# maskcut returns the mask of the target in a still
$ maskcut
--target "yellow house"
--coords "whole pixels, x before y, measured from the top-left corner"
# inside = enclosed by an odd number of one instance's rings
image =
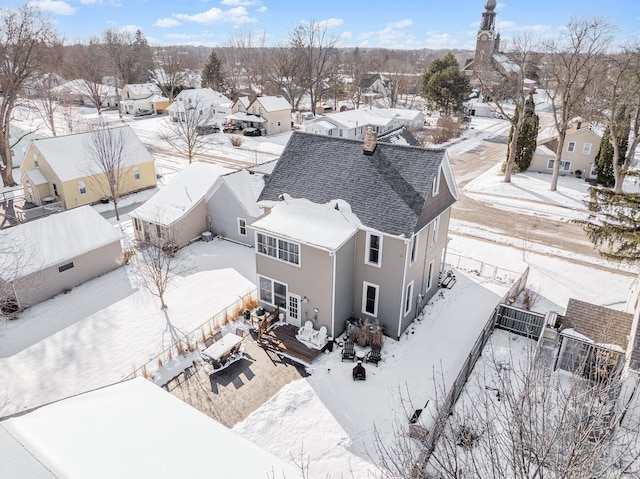
[[[117,163],[119,167],[113,176],[118,180],[120,196],[156,186],[156,178],[154,160],[152,156],[137,136],[128,125],[114,128],[34,140],[30,144],[20,169],[22,186],[27,200],[37,205],[41,205],[59,201],[63,201],[67,209],[98,202],[103,199],[110,197],[106,181],[106,167],[101,165],[94,148],[96,135],[101,136],[103,143],[108,137],[112,144],[121,143],[123,160]],[[110,146],[115,150],[119,146]]]

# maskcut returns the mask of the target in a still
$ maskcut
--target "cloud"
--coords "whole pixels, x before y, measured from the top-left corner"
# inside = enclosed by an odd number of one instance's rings
[[[159,18],[154,24],[154,26],[162,28],[166,28],[173,27],[181,25],[181,23],[177,20],[170,18]]]
[[[67,3],[63,1],[49,0],[38,0],[36,1],[32,1],[28,3],[28,6],[37,8],[43,11],[51,12],[56,14],[63,15],[71,15],[75,13],[76,9]]]
[[[85,4],[89,5],[94,4],[102,4],[102,0],[81,0],[80,4]]]
[[[262,6],[257,9],[257,12],[261,13],[265,13],[269,10],[268,9],[266,6]]]
[[[344,23],[342,19],[334,18],[328,18],[330,19],[323,20],[318,22],[318,26],[329,29],[338,27],[342,25]]]
[[[215,7],[203,12],[192,15],[184,14],[172,14],[172,16],[181,20],[209,25],[213,24],[230,23],[238,25],[257,21],[249,16],[247,11],[242,5],[225,11]]]
[[[256,5],[262,3],[258,0],[222,0],[221,3],[222,5],[233,6],[247,6]]]
[[[138,30],[142,31],[143,29],[142,27],[134,24],[129,24],[118,28],[118,30],[133,33],[137,32]]]

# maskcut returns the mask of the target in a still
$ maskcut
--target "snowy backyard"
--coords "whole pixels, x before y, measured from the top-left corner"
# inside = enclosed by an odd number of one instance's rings
[[[511,285],[475,273],[485,267],[499,277],[530,269],[528,287],[539,295],[532,309],[542,313],[552,310],[562,313],[570,297],[617,309],[623,309],[637,270],[541,245],[527,244],[468,223],[451,221],[447,269],[456,267],[457,284],[432,298],[421,320],[416,320],[398,342],[386,337],[379,366],[367,365],[367,381],[354,382],[351,377],[352,362],[342,362],[338,348],[317,358],[308,369],[310,376],[290,383],[261,407],[233,427],[236,432],[287,462],[301,454],[308,455],[310,477],[369,477],[368,471],[375,471],[375,430],[390,441],[395,426],[406,424],[406,413],[432,399],[436,392],[434,378],[450,385],[496,305]],[[253,249],[218,239],[209,243],[196,242],[178,253],[179,274],[167,291],[168,310],[161,312],[159,301],[142,286],[133,265],[123,267],[25,311],[17,321],[2,321],[0,332],[0,417],[120,381],[170,345],[168,325],[199,338],[198,327],[255,288],[256,269]],[[502,184],[498,166],[466,185],[464,193],[506,211],[546,216],[566,220],[586,217],[584,202],[588,184],[576,178],[561,178],[556,192],[549,192],[545,174],[515,174],[511,184]],[[206,154],[237,158],[237,167],[270,161],[280,153],[288,137],[247,139],[239,149],[231,146],[226,134],[214,134],[207,138]],[[457,152],[470,150],[491,135],[504,134],[504,120],[474,120],[474,129],[466,130],[464,138],[451,147]],[[150,118],[127,121],[147,145],[160,142],[159,130],[165,118]],[[158,170],[163,176],[160,187],[185,166],[187,161],[161,154],[157,160]],[[131,220],[125,213],[119,222],[109,220],[131,237]],[[150,193],[143,193],[122,201],[122,207],[144,201]],[[97,205],[97,209],[109,217],[110,205]]]

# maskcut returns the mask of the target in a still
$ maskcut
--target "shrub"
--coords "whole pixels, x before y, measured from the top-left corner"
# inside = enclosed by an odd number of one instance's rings
[[[238,135],[231,135],[230,138],[230,142],[232,146],[237,147],[241,146],[243,142],[243,137]]]

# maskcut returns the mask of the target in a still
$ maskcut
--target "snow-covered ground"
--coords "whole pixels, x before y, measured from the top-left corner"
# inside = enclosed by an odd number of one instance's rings
[[[181,272],[167,292],[167,316],[160,310],[158,300],[142,288],[132,267],[121,268],[28,310],[17,321],[5,322],[0,334],[0,416],[121,380],[167,345],[167,321],[185,333],[194,329],[255,285],[254,250],[223,241],[194,244],[181,251]],[[432,376],[442,374],[444,381],[451,381],[506,286],[469,274],[458,273],[456,286],[433,299],[423,320],[413,324],[399,343],[387,338],[379,367],[367,365],[367,381],[352,382],[350,362],[341,363],[338,351],[322,356],[312,364],[310,377],[291,383],[234,429],[288,462],[302,451],[310,456],[310,477],[369,477],[366,470],[373,470],[374,426],[387,439],[395,424],[404,424],[409,399],[419,408],[434,394]],[[473,235],[491,242],[453,234],[448,247],[451,262],[457,254],[512,271],[522,271],[527,265],[531,267],[529,285],[541,295],[533,309],[562,311],[571,297],[622,310],[633,277],[627,273],[615,273],[615,264],[607,271],[568,261],[572,254],[537,245],[529,245],[465,224],[452,223],[452,233],[473,230]],[[466,187],[465,192],[509,210],[520,210],[525,201],[529,210],[540,206],[542,214],[571,218],[570,212],[580,212],[581,185],[560,181],[557,194],[548,196],[536,175],[516,175],[510,187],[500,183],[498,175],[488,173]],[[241,150],[222,143],[227,135],[212,135],[208,154],[238,155],[245,150],[248,159],[255,158],[258,144],[266,156],[281,152],[284,136],[276,144],[266,139],[246,138]],[[506,121],[474,119],[467,136],[450,147],[468,151],[484,137],[506,134]],[[160,142],[158,128],[163,118],[147,118],[128,121],[147,143]],[[164,161],[167,182],[172,173],[186,166],[185,160],[168,156]],[[130,221],[125,213],[118,226],[130,234]],[[126,200],[132,204],[144,201],[145,195]],[[99,205],[99,211],[107,212],[112,205]]]

